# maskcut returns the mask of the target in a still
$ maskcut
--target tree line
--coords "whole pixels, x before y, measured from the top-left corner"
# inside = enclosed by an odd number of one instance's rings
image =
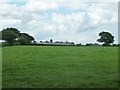
[[[21,33],[18,29],[14,28],[10,27],[12,28],[7,28],[2,30],[1,32],[0,30],[0,40],[4,40],[5,41],[4,44],[9,45],[25,45],[38,44],[37,42],[36,44],[35,38],[32,36],[26,33]],[[114,41],[114,37],[111,33],[107,32],[103,32],[105,31],[99,33],[100,38],[96,40],[99,42],[104,44],[101,45],[105,46],[108,46],[112,44]],[[87,43],[86,46],[90,46],[95,45],[95,46],[98,45],[96,46],[100,45],[95,43],[93,44],[91,43]],[[72,44],[70,45],[75,45],[74,42],[66,42],[68,41],[65,42],[61,41],[61,43],[67,43],[69,45],[68,43]],[[53,41],[51,38],[50,41],[51,45],[53,42]],[[78,47],[79,45],[82,46],[81,42],[80,44],[76,44]],[[58,41],[56,42],[54,42],[60,44],[60,42]],[[49,43],[49,41],[46,41],[46,43]],[[43,42],[41,41],[40,41],[41,43]],[[113,44],[114,46],[116,45],[114,44]]]

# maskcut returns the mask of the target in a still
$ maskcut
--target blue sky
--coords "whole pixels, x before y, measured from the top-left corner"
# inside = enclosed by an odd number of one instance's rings
[[[7,2],[8,4],[15,5],[18,7],[24,6],[27,2]]]
[[[91,43],[96,43],[96,40],[99,38],[98,33],[102,31],[107,31],[112,33],[115,38],[115,42],[113,43],[118,43],[118,9],[117,2],[96,2],[98,3],[92,2],[84,2],[80,0],[70,0],[72,1],[66,0],[24,0],[20,1],[18,0],[13,2],[13,0],[3,0],[0,4],[0,9],[1,7],[0,13],[0,17],[1,21],[0,22],[2,25],[0,28],[1,31],[4,28],[10,27],[14,27],[18,29],[22,32],[24,32],[28,33],[33,36],[34,36],[37,41],[54,39],[52,40],[56,41],[58,40],[69,41],[73,41],[76,43],[84,43],[82,44]]]

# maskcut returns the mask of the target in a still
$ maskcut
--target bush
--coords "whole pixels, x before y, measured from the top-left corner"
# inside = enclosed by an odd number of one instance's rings
[[[11,45],[6,42],[2,42],[0,46],[4,47],[5,46],[9,46]]]

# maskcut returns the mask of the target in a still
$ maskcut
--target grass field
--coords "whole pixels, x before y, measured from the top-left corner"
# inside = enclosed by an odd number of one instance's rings
[[[118,84],[118,48],[116,47],[89,47],[59,46],[15,46],[11,47],[4,47],[2,50],[3,55],[2,59],[3,65],[3,88],[93,88],[116,88]]]

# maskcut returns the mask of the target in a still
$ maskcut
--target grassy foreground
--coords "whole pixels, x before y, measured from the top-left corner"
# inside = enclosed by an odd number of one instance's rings
[[[63,46],[15,46],[11,47],[5,47],[2,49],[3,59],[2,57],[3,69],[3,88],[93,88],[116,88],[118,84],[117,85],[118,79],[118,48],[116,47],[77,47],[67,46],[69,47]]]

